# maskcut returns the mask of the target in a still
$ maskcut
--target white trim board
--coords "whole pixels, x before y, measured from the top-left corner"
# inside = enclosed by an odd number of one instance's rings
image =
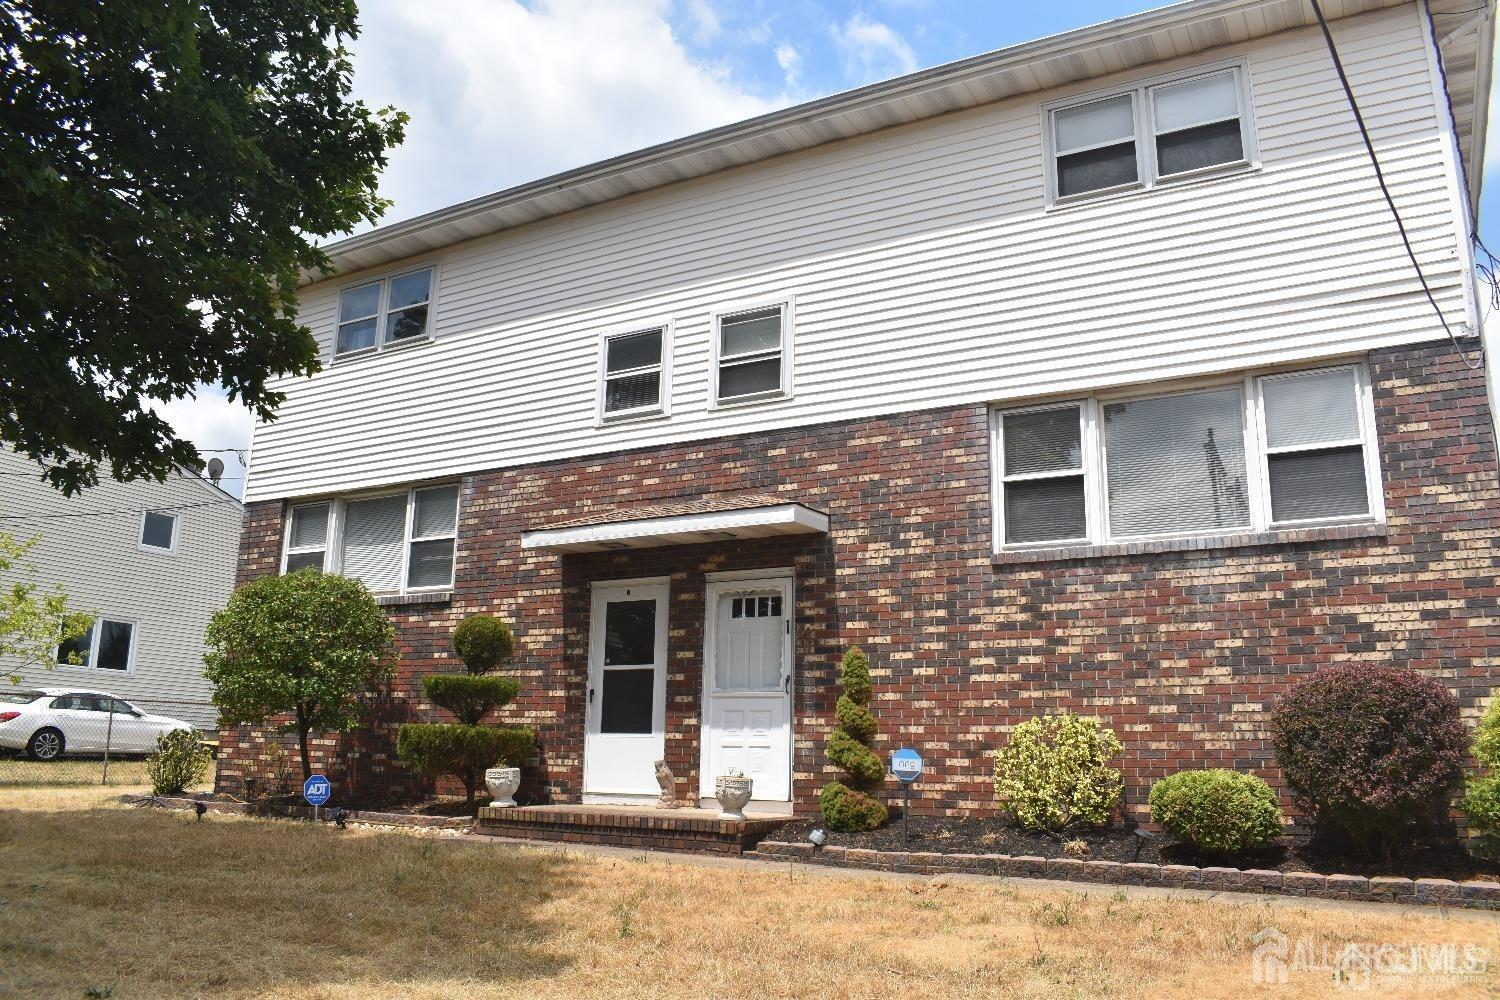
[[[736,539],[798,534],[825,534],[830,529],[827,515],[795,503],[778,505],[717,512],[630,520],[591,525],[523,532],[521,542],[523,549],[563,552],[584,552],[710,542]]]

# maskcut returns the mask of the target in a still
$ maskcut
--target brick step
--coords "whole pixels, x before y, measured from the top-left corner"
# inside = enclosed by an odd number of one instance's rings
[[[523,839],[641,848],[655,850],[740,855],[790,820],[788,816],[749,816],[745,820],[723,819],[713,810],[687,809],[676,810],[629,806],[575,805],[545,805],[503,808],[481,807],[475,830],[481,834]]]

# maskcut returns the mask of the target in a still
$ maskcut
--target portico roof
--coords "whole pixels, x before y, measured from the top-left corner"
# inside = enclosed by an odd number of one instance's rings
[[[800,534],[827,533],[829,526],[829,516],[786,497],[772,494],[755,494],[679,501],[651,506],[623,506],[545,525],[522,533],[523,549],[564,553],[608,551]]]

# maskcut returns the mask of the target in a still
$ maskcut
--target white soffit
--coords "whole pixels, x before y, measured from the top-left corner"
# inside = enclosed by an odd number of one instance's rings
[[[795,503],[669,516],[650,516],[632,520],[617,520],[606,523],[545,528],[522,533],[522,549],[563,553],[609,551],[801,534],[825,534],[830,527],[827,515]]]

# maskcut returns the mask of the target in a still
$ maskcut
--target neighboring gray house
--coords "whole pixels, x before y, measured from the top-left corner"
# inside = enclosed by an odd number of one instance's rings
[[[225,605],[232,591],[242,517],[241,503],[208,480],[186,470],[175,473],[163,483],[106,481],[69,499],[41,481],[35,462],[0,448],[0,529],[20,539],[37,539],[27,558],[45,589],[60,584],[73,607],[95,615],[93,632],[76,646],[83,664],[61,663],[53,667],[20,669],[20,663],[0,656],[0,671],[20,674],[25,685],[97,688],[144,704],[151,710],[212,727],[211,686],[203,675],[203,633],[212,614]],[[197,702],[204,706],[166,705],[158,702]],[[0,574],[0,586],[12,583]]]

